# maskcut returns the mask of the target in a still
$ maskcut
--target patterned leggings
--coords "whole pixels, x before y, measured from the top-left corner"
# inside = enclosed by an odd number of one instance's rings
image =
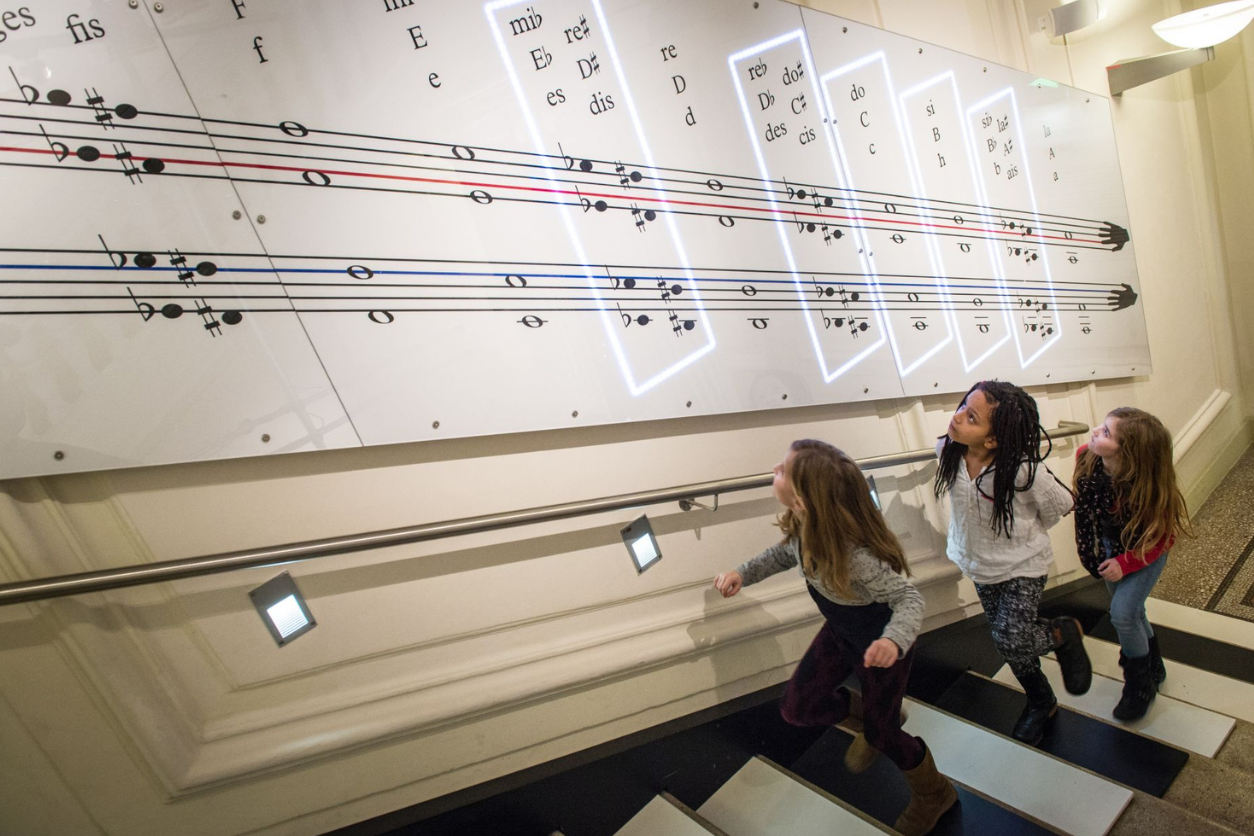
[[[1040,670],[1039,656],[1047,654],[1054,649],[1053,633],[1047,622],[1039,617],[1038,608],[1047,578],[1043,576],[1034,578],[1015,578],[1000,583],[987,585],[975,584],[976,591],[989,621],[994,644],[1014,674],[1021,680]]]
[[[864,736],[869,744],[886,755],[902,770],[914,769],[922,762],[924,754],[922,739],[906,734],[901,728],[900,713],[913,656],[913,648],[889,668],[868,668],[863,665],[863,653],[825,622],[793,674],[781,702],[781,715],[789,724],[801,726],[834,725],[845,719],[849,712],[848,692],[840,686],[852,671],[862,686]]]

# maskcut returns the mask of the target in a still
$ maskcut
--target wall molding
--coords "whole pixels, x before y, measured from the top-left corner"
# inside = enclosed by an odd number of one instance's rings
[[[1231,393],[1218,387],[1198,411],[1191,417],[1174,441],[1174,459],[1177,464],[1187,455],[1196,443],[1218,418],[1231,401]]]

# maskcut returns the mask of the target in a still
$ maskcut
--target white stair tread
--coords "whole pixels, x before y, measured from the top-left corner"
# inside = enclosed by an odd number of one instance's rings
[[[761,759],[753,758],[720,788],[696,813],[731,836],[777,836],[782,833],[791,836],[885,836],[885,831]]]
[[[1099,674],[1094,676],[1090,690],[1084,695],[1070,695],[1064,688],[1060,666],[1053,658],[1043,657],[1040,662],[1061,704],[1176,747],[1212,758],[1236,725],[1232,718],[1160,694],[1151,704],[1145,716],[1131,723],[1124,723],[1115,719],[1112,713],[1122,694],[1123,678],[1115,679]],[[1015,688],[1021,687],[1008,667],[1004,665],[993,679]]]
[[[1167,677],[1158,690],[1160,698],[1165,696],[1247,722],[1254,722],[1254,684],[1230,678],[1165,658]],[[1119,645],[1087,637],[1085,641],[1095,672],[1117,680],[1122,679],[1122,670],[1118,665]]]
[[[713,832],[685,813],[663,797],[656,796],[616,833],[616,836],[709,836]]]
[[[1105,779],[912,700],[908,700],[909,714],[905,729],[926,741],[940,772],[972,789],[1059,831],[1074,836],[1105,836],[1133,796],[1132,791]]]
[[[1148,617],[1152,623],[1248,649],[1254,650],[1254,623],[1161,600],[1150,598],[1146,603]]]

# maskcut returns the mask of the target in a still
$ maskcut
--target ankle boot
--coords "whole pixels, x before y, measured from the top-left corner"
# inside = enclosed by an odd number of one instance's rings
[[[1125,657],[1124,672],[1125,683],[1121,698],[1113,712],[1115,718],[1124,722],[1130,722],[1139,719],[1145,715],[1150,704],[1156,696],[1156,689],[1152,678],[1151,657],[1147,655],[1142,657]]]
[[[844,756],[844,763],[849,772],[853,774],[860,774],[870,767],[879,753],[866,739],[862,732],[858,732],[851,743]],[[848,690],[850,700],[850,717],[863,721],[863,709],[860,692]],[[900,713],[900,722],[904,725],[907,714],[904,704]]]
[[[847,770],[853,774],[860,774],[870,767],[876,758],[878,751],[868,743],[864,734],[860,732],[856,735],[845,753],[844,762]]]
[[[1080,624],[1076,619],[1068,617],[1061,617],[1050,620],[1055,642],[1055,654],[1061,667],[1065,688],[1070,694],[1078,695],[1086,693],[1091,686],[1092,676],[1091,663],[1083,645],[1083,632]]]
[[[922,836],[932,830],[941,816],[954,805],[958,798],[956,791],[950,781],[937,771],[930,751],[924,746],[924,760],[916,767],[902,772],[912,790],[910,802],[894,824],[894,829],[904,836]]]
[[[1057,713],[1057,701],[1047,678],[1043,672],[1038,670],[1028,677],[1017,677],[1025,692],[1027,699],[1026,706],[1013,728],[1012,737],[1030,746],[1038,745],[1051,721]]]
[[[1149,637],[1149,649],[1151,677],[1154,683],[1156,690],[1165,680],[1167,674],[1162,656],[1159,647],[1157,636],[1153,635]]]

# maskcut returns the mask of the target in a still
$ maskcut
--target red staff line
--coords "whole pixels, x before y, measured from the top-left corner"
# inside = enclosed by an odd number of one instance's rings
[[[622,195],[554,189],[506,184],[484,183],[470,181],[329,169],[314,169],[279,165],[159,158],[153,158],[168,163],[198,166],[244,168],[305,173],[314,171],[326,175],[330,175],[464,186],[479,188],[503,189],[581,197],[589,196],[618,200]],[[660,204],[780,214],[780,210],[755,207],[679,200],[666,200],[644,196],[632,199]],[[900,220],[871,222],[890,225],[913,226],[928,229],[946,229],[987,233],[993,235],[1007,235],[1017,239],[1025,237],[1018,233],[1003,232],[986,227],[937,224]],[[864,224],[868,219],[837,215],[827,215],[820,212],[799,212],[795,210],[785,210],[795,215],[826,220],[845,220]],[[1076,243],[1102,244],[1101,240],[1038,235],[1031,237]],[[50,149],[31,149],[0,146],[0,151],[49,154],[56,153]],[[132,155],[130,158],[141,162],[149,158]],[[117,155],[101,153],[101,157],[117,159]]]

